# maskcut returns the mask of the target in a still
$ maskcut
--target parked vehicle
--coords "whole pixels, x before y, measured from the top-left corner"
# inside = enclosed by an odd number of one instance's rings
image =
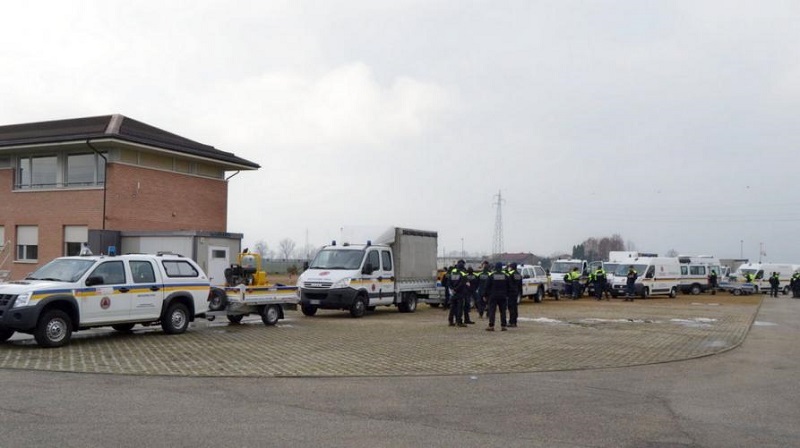
[[[58,258],[44,265],[23,280],[10,282],[0,285],[0,341],[8,340],[15,332],[32,334],[39,345],[45,347],[58,347],[69,343],[73,332],[96,327],[110,326],[119,332],[130,332],[136,324],[149,325],[160,324],[166,334],[178,334],[186,331],[190,322],[199,317],[204,317],[208,309],[209,278],[193,260],[177,255],[136,255],[117,256],[83,256]]]
[[[284,309],[296,309],[299,299],[296,286],[290,286],[278,284],[272,284],[268,281],[267,274],[262,267],[262,259],[258,253],[243,252],[239,254],[237,259],[238,263],[232,265],[224,271],[226,282],[225,287],[212,287],[209,302],[209,310],[214,311],[224,311],[228,320],[233,323],[238,323],[246,316],[252,314],[260,315],[264,324],[270,326],[274,325],[285,316]]]
[[[778,272],[779,276],[782,294],[787,295],[790,291],[790,281],[793,274],[797,269],[800,269],[800,265],[796,264],[782,263],[746,263],[739,266],[735,273],[731,274],[731,282],[745,283],[745,274],[752,274],[755,278],[754,284],[756,292],[766,292],[770,290],[769,278],[773,272]]]
[[[712,256],[680,256],[679,259],[681,272],[681,276],[679,289],[681,293],[696,295],[705,292],[709,289],[708,278],[712,271],[716,272],[718,279],[722,278],[721,276],[722,268],[721,264],[717,258]]]
[[[591,271],[603,265],[602,261],[589,262],[585,260],[573,259],[560,259],[552,262],[550,270],[551,282],[551,287],[549,295],[557,299],[561,295],[565,293],[566,287],[564,280],[564,275],[577,267],[581,273],[579,297],[583,295],[583,286],[586,282]]]
[[[429,292],[436,289],[437,275],[437,232],[399,228],[391,230],[380,237],[375,245],[368,241],[364,244],[345,244],[338,246],[334,243],[321,249],[297,282],[300,293],[301,311],[307,316],[312,316],[320,309],[336,309],[349,310],[352,317],[362,317],[366,311],[378,306],[397,306],[401,312],[415,312],[419,298],[427,301]]]
[[[680,264],[677,257],[638,257],[629,262],[621,264],[617,267],[613,281],[612,294],[615,297],[626,295],[627,285],[627,272],[632,265],[638,274],[638,278],[635,284],[635,294],[643,299],[653,295],[667,295],[673,298],[677,296],[678,289],[680,282]]]
[[[522,282],[522,290],[519,299],[528,297],[536,303],[541,303],[545,295],[549,293],[550,285],[547,274],[543,267],[538,265],[518,265],[517,269],[523,277]]]

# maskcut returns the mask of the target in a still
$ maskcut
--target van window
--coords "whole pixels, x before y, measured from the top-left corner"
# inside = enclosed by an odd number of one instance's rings
[[[382,262],[382,266],[384,271],[391,271],[393,267],[392,265],[392,261],[391,254],[389,251],[383,251],[381,252]]]
[[[544,268],[543,268],[540,266],[536,266],[533,268],[536,276],[545,276],[546,274]]]
[[[681,275],[685,276],[688,275],[688,267],[682,265],[681,268]]]
[[[367,264],[368,264],[372,266],[372,268],[376,270],[380,268],[380,261],[379,254],[377,250],[374,250],[369,252],[365,263],[365,268]]]
[[[161,262],[168,277],[197,277],[199,274],[197,270],[188,262],[183,260],[165,260]]]
[[[691,266],[690,269],[690,274],[693,275],[705,275],[706,271],[706,270],[705,266]]]

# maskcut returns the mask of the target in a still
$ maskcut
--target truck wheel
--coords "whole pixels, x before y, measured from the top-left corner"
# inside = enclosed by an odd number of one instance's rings
[[[11,338],[15,332],[14,330],[4,328],[0,328],[0,342],[4,342]]]
[[[280,317],[280,308],[276,305],[268,305],[263,307],[261,315],[263,323],[268,326],[272,326],[276,325]]]
[[[131,332],[135,325],[134,323],[125,323],[123,324],[118,324],[112,325],[112,328],[118,332],[127,333]]]
[[[241,315],[228,315],[226,316],[228,321],[233,324],[240,324],[244,316],[244,315],[239,314]]]
[[[648,287],[645,287],[642,289],[641,298],[645,299],[649,297],[650,293],[650,291]]]
[[[161,326],[165,333],[170,334],[179,334],[183,333],[187,330],[189,323],[189,313],[187,307],[180,303],[171,304],[161,319]]]
[[[697,284],[693,284],[691,287],[690,292],[691,295],[699,295],[702,291],[701,287]]]
[[[734,289],[732,293],[733,293],[734,296],[741,296],[742,294],[742,290],[738,288],[736,289]]]
[[[411,292],[409,293],[404,293],[402,301],[398,305],[398,310],[403,313],[410,313],[415,311],[417,307],[417,298],[415,293]]]
[[[360,318],[364,316],[367,308],[366,299],[362,296],[358,296],[360,297],[356,297],[350,309],[350,315],[354,318]]]
[[[543,299],[544,293],[543,287],[542,289],[541,287],[536,291],[538,292],[534,295],[533,299],[535,303],[541,303]]]
[[[60,310],[49,310],[39,320],[38,324],[34,332],[35,339],[40,346],[45,347],[59,347],[65,345],[70,341],[72,330],[72,321],[66,313]]]
[[[317,311],[318,308],[316,306],[308,305],[301,305],[301,310],[304,315],[310,317],[315,315]]]
[[[224,291],[217,289],[212,289],[211,293],[211,297],[209,301],[209,311],[220,311],[224,309],[227,305],[227,297]]]
[[[669,297],[672,298],[676,298],[677,296],[677,289],[678,288],[674,287],[670,289]]]

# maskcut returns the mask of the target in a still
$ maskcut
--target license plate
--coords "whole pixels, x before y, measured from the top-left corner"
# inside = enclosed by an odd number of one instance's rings
[[[310,300],[310,304],[313,305],[318,305],[320,304],[320,300]]]

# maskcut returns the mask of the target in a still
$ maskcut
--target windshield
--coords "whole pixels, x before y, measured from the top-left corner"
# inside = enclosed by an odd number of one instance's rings
[[[619,265],[615,263],[603,263],[603,268],[606,272],[607,273],[616,275],[615,272]]]
[[[82,277],[85,272],[95,263],[94,260],[82,259],[56,259],[38,269],[25,279],[32,280],[47,280],[54,281],[75,282]]]
[[[318,253],[309,267],[312,269],[332,269],[353,270],[359,268],[364,254],[364,250],[329,249],[324,249]]]
[[[756,269],[741,269],[737,271],[738,276],[739,275],[744,275],[748,274],[757,275],[755,274],[759,271]]]
[[[551,273],[565,273],[570,272],[573,268],[577,268],[580,271],[582,267],[582,263],[578,262],[569,262],[557,261],[552,263],[551,269]]]
[[[615,277],[620,276],[618,277],[623,277],[627,276],[629,269],[631,265],[625,264],[619,264],[614,272]],[[633,266],[638,275],[643,275],[648,267],[648,265],[644,264],[635,264],[631,266]]]

